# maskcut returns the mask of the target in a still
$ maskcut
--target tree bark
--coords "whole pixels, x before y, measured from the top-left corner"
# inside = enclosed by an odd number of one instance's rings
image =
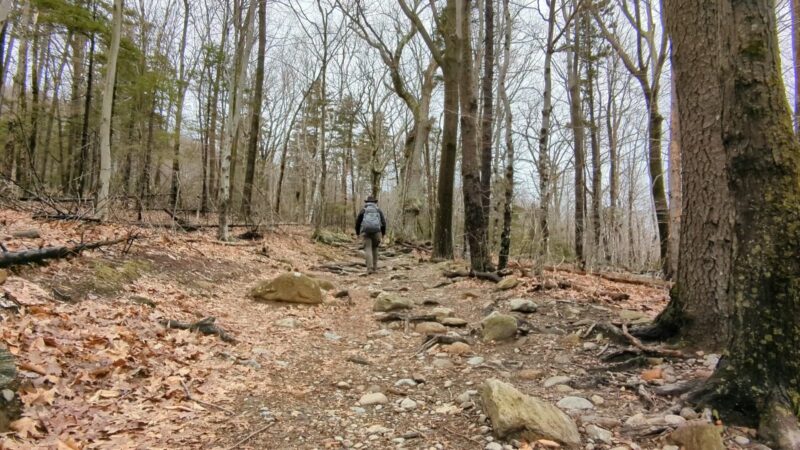
[[[242,213],[246,219],[250,220],[252,212],[252,195],[255,172],[256,159],[260,134],[260,123],[264,86],[264,64],[266,48],[266,0],[258,0],[258,24],[259,30],[254,92],[251,103],[251,119],[248,145],[246,170],[242,198]]]
[[[682,0],[667,3],[666,15],[668,28],[673,39],[684,162],[692,155],[690,136],[701,131],[695,124],[709,124],[724,156],[713,165],[727,173],[734,214],[733,249],[734,260],[729,280],[729,290],[723,300],[731,309],[731,315],[717,317],[730,327],[731,338],[728,349],[699,400],[710,403],[721,412],[726,422],[748,419],[757,420],[760,425],[759,434],[771,447],[782,450],[800,448],[800,431],[796,414],[800,407],[800,288],[797,281],[800,264],[800,147],[794,137],[791,116],[781,75],[774,3],[770,0],[714,1]],[[701,122],[690,106],[697,103],[696,92],[703,92],[707,106],[701,111],[716,114],[717,122]],[[686,220],[693,216],[689,208],[685,208]],[[678,270],[683,271],[686,260],[682,259]],[[704,57],[705,64],[697,65],[696,60]],[[683,223],[687,232],[691,226],[688,220]],[[696,263],[691,268],[706,269]]]
[[[185,53],[187,41],[187,37],[188,25],[190,13],[188,0],[183,0],[184,9],[182,34],[179,51],[179,68],[178,79],[176,84],[177,92],[175,119],[175,126],[172,137],[173,141],[173,155],[171,179],[170,200],[170,206],[173,210],[177,210],[180,202],[180,149],[184,99],[187,86],[185,63]]]
[[[547,259],[549,252],[549,240],[550,236],[549,223],[549,218],[551,198],[550,165],[549,141],[550,137],[552,107],[552,58],[555,51],[555,42],[556,0],[548,0],[548,28],[544,64],[544,83],[541,127],[538,142],[538,156],[537,169],[539,177],[540,206],[539,217],[539,226],[541,237],[539,256],[543,262]]]
[[[514,166],[513,119],[510,101],[506,89],[506,80],[510,59],[512,21],[509,9],[509,0],[503,0],[503,11],[505,27],[504,31],[503,54],[503,65],[500,69],[498,84],[498,93],[504,109],[505,123],[505,133],[506,161],[504,187],[503,221],[500,244],[498,269],[503,269],[507,267],[510,255],[514,183]]]
[[[669,190],[670,200],[669,204],[670,220],[669,251],[669,271],[665,274],[667,279],[673,279],[678,274],[679,249],[682,207],[681,172],[681,157],[680,126],[674,73],[671,79],[672,86],[671,94],[670,134],[669,153]]]
[[[789,5],[791,10],[792,32],[793,65],[794,77],[794,126],[795,134],[800,136],[800,0],[790,0]]]
[[[111,126],[113,102],[115,88],[117,64],[120,44],[123,9],[123,0],[115,0],[113,6],[113,22],[111,40],[108,51],[108,57],[102,105],[100,132],[101,141],[100,146],[100,167],[99,186],[96,207],[96,216],[102,220],[106,218],[108,210],[109,194],[111,175]]]
[[[492,187],[491,183],[492,171],[492,150],[493,102],[494,66],[495,63],[494,44],[494,0],[485,0],[484,15],[485,32],[484,39],[484,72],[482,80],[481,147],[481,189],[482,205],[484,212],[484,222],[488,224],[491,207],[491,195]]]
[[[465,232],[469,248],[472,270],[484,272],[492,270],[488,246],[487,222],[483,202],[483,194],[481,182],[481,160],[479,156],[478,123],[478,99],[475,92],[476,86],[471,68],[473,63],[471,37],[470,0],[462,0],[459,43],[461,54],[461,73],[459,79],[459,92],[461,113],[460,117],[462,156],[462,184],[465,213]]]
[[[585,160],[585,138],[584,117],[581,108],[582,104],[580,86],[580,32],[576,24],[573,28],[572,50],[568,56],[567,63],[567,71],[571,126],[573,131],[574,143],[574,157],[575,221],[574,225],[575,237],[575,249],[576,259],[580,269],[585,269],[586,261],[584,250],[584,225],[586,205]]]

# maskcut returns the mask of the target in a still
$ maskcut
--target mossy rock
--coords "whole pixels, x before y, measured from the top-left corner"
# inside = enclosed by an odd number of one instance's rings
[[[330,280],[322,279],[316,278],[318,279],[315,279],[320,289],[324,290],[325,291],[329,291],[334,290],[336,286]]]
[[[334,245],[350,243],[352,241],[350,237],[345,233],[339,231],[325,230],[323,229],[316,232],[313,238],[316,241],[328,245]]]
[[[482,329],[482,336],[485,341],[500,341],[512,339],[516,336],[516,332],[518,327],[518,320],[513,316],[494,312],[481,321]]]
[[[271,280],[261,282],[251,289],[250,296],[257,301],[298,303],[301,304],[319,304],[323,302],[322,293],[316,280],[303,274],[296,272],[282,274]]]
[[[385,292],[381,292],[375,300],[373,307],[373,312],[388,312],[397,310],[410,309],[414,308],[414,303],[411,299],[402,298],[396,295]]]
[[[88,289],[100,294],[109,295],[119,292],[125,284],[131,283],[136,280],[145,273],[152,269],[152,265],[149,261],[132,259],[124,262],[120,265],[114,266],[107,262],[103,261],[95,261],[92,265],[92,273],[88,282]]]
[[[721,435],[721,428],[707,423],[690,423],[675,430],[668,438],[668,440],[682,446],[686,450],[724,450],[725,448]]]

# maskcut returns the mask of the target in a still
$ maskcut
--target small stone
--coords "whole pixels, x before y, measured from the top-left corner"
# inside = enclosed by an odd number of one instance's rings
[[[477,366],[484,363],[485,359],[484,358],[479,356],[475,356],[475,357],[470,358],[467,360],[467,364],[473,366]]]
[[[593,342],[585,342],[583,345],[583,349],[586,351],[590,351],[595,349],[597,348],[597,344]]]
[[[670,414],[671,415],[666,415],[664,418],[665,423],[672,426],[678,426],[682,425],[686,423],[686,419],[678,415],[674,415]]]
[[[523,369],[516,373],[516,377],[523,380],[534,380],[539,379],[542,375],[542,371],[534,369]]]
[[[515,338],[518,325],[517,319],[513,316],[512,316],[494,312],[481,321],[483,339],[489,341],[500,341]]]
[[[520,298],[514,298],[509,301],[509,309],[512,311],[524,313],[532,313],[536,312],[538,308],[536,304],[532,301],[528,299]]]
[[[437,307],[431,310],[431,314],[435,316],[439,320],[449,317],[453,317],[454,313],[453,309],[445,307]]]
[[[586,426],[586,432],[589,437],[607,444],[611,444],[613,435],[610,431],[606,430],[595,425],[591,424],[591,425]]]
[[[454,364],[449,359],[445,358],[436,358],[432,363],[432,364],[435,368],[444,369],[448,369],[454,367]]]
[[[362,396],[359,401],[358,404],[362,406],[367,406],[384,404],[388,404],[388,399],[383,393],[377,392],[369,393]]]
[[[663,447],[662,446],[662,450],[680,450],[680,447],[673,445],[667,445]]]
[[[415,331],[421,334],[442,334],[447,332],[447,327],[437,322],[422,322],[416,325]]]
[[[343,381],[336,383],[336,387],[340,389],[346,390],[351,388],[350,384],[346,382]]]
[[[286,318],[276,321],[275,324],[276,326],[284,328],[294,328],[298,325],[296,319],[292,318]]]
[[[503,450],[503,449],[502,445],[496,442],[490,442],[485,446],[485,450]]]
[[[400,403],[400,408],[407,411],[415,409],[417,406],[417,402],[409,398],[404,398]]]
[[[396,387],[401,387],[406,386],[413,387],[417,385],[417,382],[412,379],[401,379],[394,383]]]
[[[690,407],[683,407],[680,412],[680,416],[687,420],[691,420],[695,419],[699,417],[698,413],[692,408]]]
[[[366,429],[366,433],[369,434],[383,434],[387,433],[391,431],[389,428],[384,427],[380,425],[373,425]]]
[[[447,353],[459,355],[467,354],[471,352],[471,348],[468,344],[461,342],[457,342],[443,347],[442,350]]]
[[[467,325],[469,323],[465,320],[460,318],[452,317],[448,317],[440,320],[440,323],[446,326],[457,327],[463,327]]]
[[[569,393],[574,391],[574,389],[568,385],[560,384],[555,387],[556,391],[562,393]]]
[[[15,395],[14,391],[7,389],[3,389],[2,391],[2,395],[3,399],[7,402],[11,402],[14,399]]]
[[[598,395],[594,395],[590,397],[590,400],[596,405],[603,405],[605,401],[604,398]]]
[[[642,413],[638,413],[628,418],[625,422],[625,425],[628,427],[634,428],[645,425],[647,424],[647,420]]]
[[[453,382],[450,380],[448,380],[444,382],[444,386],[445,388],[449,388],[453,386]]]
[[[324,337],[328,340],[335,341],[337,341],[341,339],[341,336],[340,336],[333,332],[328,331],[324,333]]]
[[[362,415],[366,414],[366,410],[364,408],[360,407],[352,407],[351,410],[357,415]]]
[[[737,444],[741,446],[745,446],[750,444],[750,439],[747,438],[743,436],[737,436],[733,439]]]
[[[567,376],[555,376],[551,377],[544,381],[544,387],[549,388],[556,385],[565,384],[571,381],[571,378]]]
[[[568,396],[561,399],[557,404],[558,407],[564,409],[582,410],[583,409],[591,409],[595,406],[587,399],[580,397],[572,396]]]

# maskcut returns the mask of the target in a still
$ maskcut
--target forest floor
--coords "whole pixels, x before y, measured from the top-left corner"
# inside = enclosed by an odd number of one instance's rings
[[[585,449],[664,449],[669,431],[695,413],[681,407],[680,398],[655,395],[654,391],[709,374],[718,357],[696,352],[683,359],[648,358],[645,365],[612,372],[603,357],[623,348],[595,331],[600,322],[633,323],[651,319],[668,301],[664,284],[642,285],[610,281],[597,276],[550,270],[541,280],[517,270],[519,286],[502,292],[492,282],[443,278],[442,271],[460,264],[426,262],[430,255],[389,248],[377,274],[364,276],[356,243],[333,246],[312,242],[308,228],[276,227],[258,242],[217,243],[211,229],[191,233],[72,222],[32,220],[30,213],[0,209],[0,239],[9,251],[122,237],[135,230],[139,237],[125,255],[124,244],[87,252],[78,257],[14,269],[0,287],[6,301],[0,309],[0,342],[17,355],[25,417],[13,424],[15,431],[0,435],[1,448],[116,449],[283,449],[396,448],[423,449],[544,448],[542,444],[495,440],[475,391],[486,378],[502,379],[525,393],[555,403],[568,395],[590,400],[592,408],[570,412],[580,427]],[[449,308],[469,325],[450,330],[470,340],[469,347],[438,346],[419,352],[426,336],[416,332],[413,323],[376,321],[372,296],[385,290],[417,302],[412,314],[428,314],[435,308]],[[255,303],[246,293],[258,282],[290,270],[329,280],[335,285],[320,306]],[[532,299],[538,311],[522,315],[528,334],[506,343],[484,343],[475,332],[491,310],[506,311],[511,298]],[[226,343],[218,336],[165,328],[160,320],[191,322],[215,316],[217,325],[237,340]],[[727,448],[763,448],[752,442],[754,430],[724,427]],[[383,392],[389,403],[373,406],[358,405],[367,392]],[[322,265],[342,266],[342,274],[315,271]],[[19,230],[37,230],[35,238],[12,238]],[[340,299],[332,295],[343,289],[350,294]]]

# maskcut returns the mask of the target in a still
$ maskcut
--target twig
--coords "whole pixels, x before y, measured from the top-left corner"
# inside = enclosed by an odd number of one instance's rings
[[[228,448],[230,450],[236,449],[237,448],[251,439],[255,436],[263,432],[272,426],[276,422],[271,422],[266,425],[254,431],[245,437]]]
[[[181,379],[181,383],[183,387],[185,394],[187,400],[196,402],[201,405],[217,409],[227,413],[231,415],[235,415],[235,412],[224,407],[207,402],[197,399],[192,396],[186,383]]]

